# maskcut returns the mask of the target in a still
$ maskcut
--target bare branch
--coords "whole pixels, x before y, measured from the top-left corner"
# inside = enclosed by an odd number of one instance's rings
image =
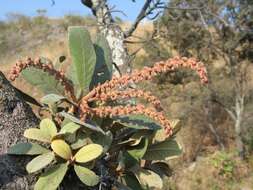
[[[154,10],[158,9],[158,7],[163,5],[164,4],[160,1],[162,0],[156,0],[154,3],[154,0],[146,0],[146,1],[141,10],[136,19],[132,25],[129,30],[124,33],[125,37],[126,38],[132,35],[133,33],[136,29],[140,22],[146,17],[147,17],[152,14]],[[148,19],[152,20],[156,18],[160,15],[161,12],[160,11],[154,15],[154,16]]]
[[[218,98],[213,97],[212,101],[215,103],[216,103],[222,107],[229,115],[231,117],[233,121],[236,121],[236,114],[231,110],[225,106],[222,102],[217,99]]]
[[[125,32],[125,37],[127,37],[131,36],[131,35],[137,27],[141,20],[145,18],[147,14],[147,12],[146,14],[147,10],[149,7],[152,1],[153,0],[146,0],[146,1],[140,12],[137,17],[133,24],[128,31]]]
[[[181,7],[173,6],[175,7],[170,6],[166,6],[160,5],[156,7],[159,9],[169,9],[184,10],[200,10],[204,9],[204,5],[203,7]]]

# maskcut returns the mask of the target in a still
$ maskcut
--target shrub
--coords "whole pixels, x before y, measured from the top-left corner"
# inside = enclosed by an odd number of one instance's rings
[[[101,35],[97,36],[95,43],[91,41],[89,33],[82,27],[69,27],[69,44],[72,63],[67,73],[55,69],[50,60],[43,58],[33,60],[29,58],[25,61],[18,61],[16,65],[11,71],[10,79],[15,80],[21,73],[26,80],[40,89],[46,94],[37,105],[41,104],[42,108],[50,113],[51,118],[42,119],[39,128],[26,129],[24,136],[29,139],[42,142],[44,144],[38,144],[30,142],[17,144],[10,148],[9,154],[18,155],[39,155],[26,165],[26,169],[30,174],[47,168],[40,177],[35,185],[35,190],[48,189],[56,189],[61,183],[69,168],[73,167],[76,174],[86,186],[98,186],[110,189],[114,186],[121,188],[133,189],[154,188],[162,188],[162,176],[166,175],[168,166],[165,161],[180,155],[181,149],[175,139],[175,135],[177,131],[177,122],[169,121],[164,113],[159,99],[144,90],[130,88],[128,84],[132,82],[136,83],[150,79],[159,74],[178,68],[179,66],[186,67],[196,70],[202,82],[207,82],[206,71],[202,64],[194,59],[182,58],[178,57],[156,63],[152,68],[146,67],[139,71],[119,77],[112,77],[112,62],[110,49],[105,38]],[[137,99],[142,99],[146,101],[147,105],[140,104]]]
[[[231,156],[224,152],[220,152],[213,158],[212,163],[218,170],[219,172],[218,174],[224,177],[231,178],[233,177],[233,172],[235,168],[235,163],[231,157]]]
[[[18,31],[21,30],[27,30],[31,29],[32,24],[31,19],[27,16],[21,14],[15,13],[10,13],[7,15],[8,21],[9,19],[9,24],[10,28],[14,28],[13,29]]]

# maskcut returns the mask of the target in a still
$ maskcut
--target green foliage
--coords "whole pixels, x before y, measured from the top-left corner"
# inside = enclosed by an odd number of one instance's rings
[[[99,132],[104,134],[104,132],[99,126],[95,126],[88,123],[83,122],[79,119],[70,114],[69,114],[65,112],[61,112],[61,115],[67,119],[68,119],[73,122],[78,124],[88,129]]]
[[[98,35],[94,44],[94,46],[96,53],[97,58],[96,59],[97,63],[96,64],[95,69],[92,80],[90,85],[90,89],[94,88],[96,86],[100,83],[101,84],[105,82],[106,80],[110,80],[112,76],[112,68],[113,70],[112,63],[112,57],[110,47],[107,41],[103,36],[104,35]]]
[[[168,160],[175,157],[175,156],[179,156],[182,152],[181,149],[176,141],[172,139],[169,139],[158,143],[152,144],[149,146],[144,156],[144,159],[149,160]]]
[[[72,156],[72,153],[71,148],[64,140],[60,139],[57,139],[52,141],[51,146],[52,150],[59,156],[66,160],[70,160]]]
[[[24,136],[29,139],[35,140],[43,142],[50,142],[51,140],[51,136],[47,134],[47,133],[40,129],[35,128],[31,128],[26,130],[25,131]]]
[[[123,185],[124,184],[128,186],[125,188],[128,188],[132,190],[141,190],[143,189],[140,184],[138,180],[134,174],[131,173],[125,174],[122,178]]]
[[[161,189],[163,185],[163,182],[159,175],[154,172],[150,170],[147,170],[142,168],[138,168],[136,172],[135,170],[135,174],[138,180],[143,187],[153,188],[157,188]]]
[[[87,168],[80,166],[76,165],[75,164],[74,169],[77,175],[82,182],[88,186],[94,186],[98,184],[99,182],[99,177],[92,171]]]
[[[65,134],[67,133],[74,134],[81,126],[75,123],[71,122],[69,123],[68,123],[61,128],[60,133]]]
[[[117,122],[118,122],[123,125],[130,128],[139,129],[148,129],[153,130],[160,129],[161,127],[149,118],[143,115],[132,115],[128,116],[121,116],[113,119]]]
[[[55,78],[40,70],[29,69],[23,72],[23,76],[34,85],[42,89],[46,94],[41,100],[43,110],[47,110],[53,119],[42,119],[38,128],[32,128],[25,130],[24,136],[29,139],[43,144],[43,145],[32,143],[20,143],[10,148],[9,154],[18,155],[26,154],[29,155],[38,155],[27,164],[26,169],[29,173],[42,172],[35,186],[35,190],[53,189],[57,189],[66,175],[73,177],[72,172],[76,172],[76,175],[85,186],[95,186],[99,184],[103,186],[105,179],[110,179],[110,185],[114,184],[125,189],[135,189],[162,188],[162,176],[167,175],[168,165],[165,163],[155,163],[156,160],[165,160],[177,156],[181,153],[181,148],[174,139],[167,138],[159,124],[151,119],[143,115],[128,115],[115,118],[100,118],[97,116],[90,116],[84,121],[80,119],[79,100],[97,85],[111,79],[112,77],[112,61],[110,48],[105,38],[101,34],[97,37],[94,44],[91,40],[88,31],[81,27],[69,27],[69,43],[72,62],[71,66],[68,71],[70,83],[75,90],[75,97],[68,97],[60,83]],[[99,106],[91,103],[91,107]],[[148,163],[144,168],[142,163]],[[44,58],[45,64],[49,61]],[[117,105],[119,102],[112,102]]]
[[[33,143],[21,143],[17,144],[13,146],[9,149],[8,154],[17,155],[38,155],[43,154],[49,152],[49,150],[37,144]]]
[[[48,152],[50,153],[46,153],[36,157],[31,161],[27,164],[26,169],[28,172],[29,173],[37,172],[39,170],[45,167],[51,163],[54,159],[55,158],[54,153],[55,152]]]
[[[27,81],[32,85],[38,88],[43,92],[46,94],[51,94],[49,93],[57,94],[59,95],[64,94],[64,89],[63,87],[58,80],[55,79],[55,77],[39,69],[35,68],[29,68],[27,69],[22,71],[22,75],[26,81]]]
[[[141,140],[138,145],[134,146],[127,150],[128,154],[130,155],[137,160],[141,160],[146,152],[147,151],[148,143],[148,139],[146,138],[141,138]]]
[[[58,164],[50,168],[46,172],[41,175],[39,179],[35,185],[34,189],[37,190],[52,190],[57,189],[57,188],[63,179],[68,169],[68,163],[64,163],[62,164]]]
[[[86,146],[85,146],[78,151],[75,155],[74,158],[77,161],[75,162],[84,163],[89,162],[95,159],[102,154],[103,150],[103,147],[101,145],[95,144],[90,144]]]
[[[53,121],[49,119],[43,119],[40,123],[40,130],[44,132],[46,135],[51,137],[52,138],[56,135],[57,131],[57,129],[54,123],[55,122],[51,122]]]
[[[235,168],[235,163],[231,157],[230,155],[229,155],[225,152],[219,152],[211,161],[211,162],[215,168],[216,167],[219,171],[219,175],[230,178],[233,176],[233,172]]]
[[[73,80],[75,85],[78,89],[77,90],[78,93],[80,92],[80,95],[78,94],[78,96],[88,92],[89,88],[95,68],[96,64],[96,53],[91,40],[90,37],[89,32],[83,27],[70,27],[69,30],[69,46],[72,59],[73,63],[72,65],[73,73],[73,78],[76,80]]]
[[[45,104],[49,106],[52,106],[66,99],[66,97],[55,94],[49,94],[45,96],[41,99],[41,103]]]

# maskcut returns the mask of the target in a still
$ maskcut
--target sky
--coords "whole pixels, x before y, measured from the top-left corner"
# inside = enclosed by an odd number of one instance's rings
[[[81,0],[54,0],[56,4],[52,6],[52,0],[0,0],[0,20],[5,20],[8,13],[18,13],[23,14],[29,16],[35,16],[38,9],[43,9],[47,10],[47,16],[52,17],[60,17],[67,14],[90,15],[91,15],[90,10],[81,4]],[[110,7],[116,6],[115,10],[120,10],[124,12],[127,16],[127,17],[122,14],[115,12],[116,16],[120,16],[124,20],[133,21],[136,16],[141,8],[143,4],[144,0],[136,0],[136,3],[134,3],[130,0],[108,0]]]

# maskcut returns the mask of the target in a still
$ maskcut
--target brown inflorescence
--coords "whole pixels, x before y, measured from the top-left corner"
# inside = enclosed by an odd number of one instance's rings
[[[99,85],[84,97],[82,99],[83,101],[87,101],[87,100],[96,96],[96,94],[106,93],[117,87],[127,86],[130,82],[132,82],[137,83],[145,80],[149,80],[158,75],[159,74],[164,73],[169,71],[173,71],[179,67],[184,67],[189,68],[196,71],[200,78],[202,83],[207,83],[208,81],[206,69],[202,62],[198,62],[197,60],[193,58],[180,57],[177,57],[169,59],[166,61],[162,61],[155,63],[153,67],[145,67],[141,70],[140,71],[136,70],[131,74],[127,74],[120,77],[113,77],[111,80]]]
[[[124,106],[117,106],[113,107],[109,106],[103,107],[94,108],[91,110],[91,114],[94,114],[102,118],[107,117],[123,116],[133,114],[141,114],[145,115],[158,122],[159,122],[165,131],[166,135],[170,136],[171,134],[172,136],[172,129],[171,125],[169,121],[166,117],[164,113],[165,112],[157,112],[159,111],[152,109],[154,108],[145,107],[145,106],[141,104],[138,104],[135,106],[128,105]]]
[[[162,109],[160,100],[154,96],[150,92],[146,92],[142,90],[128,88],[128,85],[132,82],[136,83],[151,79],[159,74],[164,73],[169,71],[173,71],[179,67],[185,67],[196,71],[200,78],[202,83],[207,83],[208,81],[206,69],[202,63],[193,58],[176,57],[166,60],[168,61],[162,61],[155,63],[153,67],[145,67],[139,71],[135,71],[131,74],[127,74],[120,77],[113,77],[111,80],[97,86],[79,101],[79,106],[80,116],[82,120],[86,120],[86,118],[95,115],[103,118],[108,117],[123,116],[131,114],[143,114],[159,122],[163,127],[168,136],[172,135],[173,131],[170,122],[166,119],[165,114]],[[55,70],[51,64],[43,64],[39,58],[34,61],[30,58],[27,58],[25,62],[18,61],[15,66],[11,71],[10,78],[13,81],[18,77],[22,70],[31,66],[40,69],[54,76],[64,87],[67,94],[77,103],[74,93],[74,89],[71,82],[66,78],[63,72]],[[123,99],[130,99],[133,98],[142,98],[152,105],[153,107],[144,106],[143,104],[120,106],[100,106],[94,108],[90,106],[92,102],[99,101],[106,103],[108,101],[113,101]]]
[[[112,90],[114,91],[98,94],[96,94],[96,96],[87,100],[90,102],[95,101],[100,101],[105,102],[109,100],[115,101],[116,100],[122,99],[141,98],[145,100],[149,103],[153,105],[157,110],[161,110],[162,109],[160,100],[156,97],[151,94],[150,92],[146,92],[142,90],[136,89],[128,89],[124,90]]]
[[[22,60],[17,61],[16,65],[14,66],[10,72],[10,73],[9,77],[11,81],[13,81],[17,78],[18,78],[21,72],[25,69],[29,67],[34,67],[42,70],[55,77],[55,79],[59,81],[63,86],[65,90],[65,93],[69,95],[74,101],[75,99],[74,90],[72,85],[70,81],[66,78],[63,71],[58,71],[54,69],[52,64],[46,64],[42,63],[40,58],[33,60],[29,57],[24,61],[20,61]]]
[[[89,115],[97,115],[101,117],[105,117],[120,116],[131,114],[143,114],[148,116],[154,119],[159,122],[164,128],[167,135],[171,135],[172,129],[170,123],[166,118],[164,113],[162,111],[158,111],[151,108],[145,107],[143,105],[133,106],[131,105],[110,107],[110,106],[94,108],[89,107],[88,104],[89,102],[98,101],[115,100],[129,98],[141,97],[149,102],[156,108],[161,105],[160,101],[149,93],[140,90],[132,89],[126,89],[125,91],[115,90],[115,88],[123,87],[127,87],[131,81],[132,82],[137,83],[145,80],[149,80],[153,77],[159,74],[164,73],[169,71],[173,71],[179,67],[184,67],[189,68],[196,71],[200,78],[202,83],[208,83],[207,73],[203,63],[199,62],[193,58],[180,57],[176,57],[167,60],[155,63],[153,67],[145,67],[139,71],[134,71],[131,75],[127,74],[120,77],[113,77],[111,80],[99,85],[81,99],[80,104],[80,110],[84,119]]]

